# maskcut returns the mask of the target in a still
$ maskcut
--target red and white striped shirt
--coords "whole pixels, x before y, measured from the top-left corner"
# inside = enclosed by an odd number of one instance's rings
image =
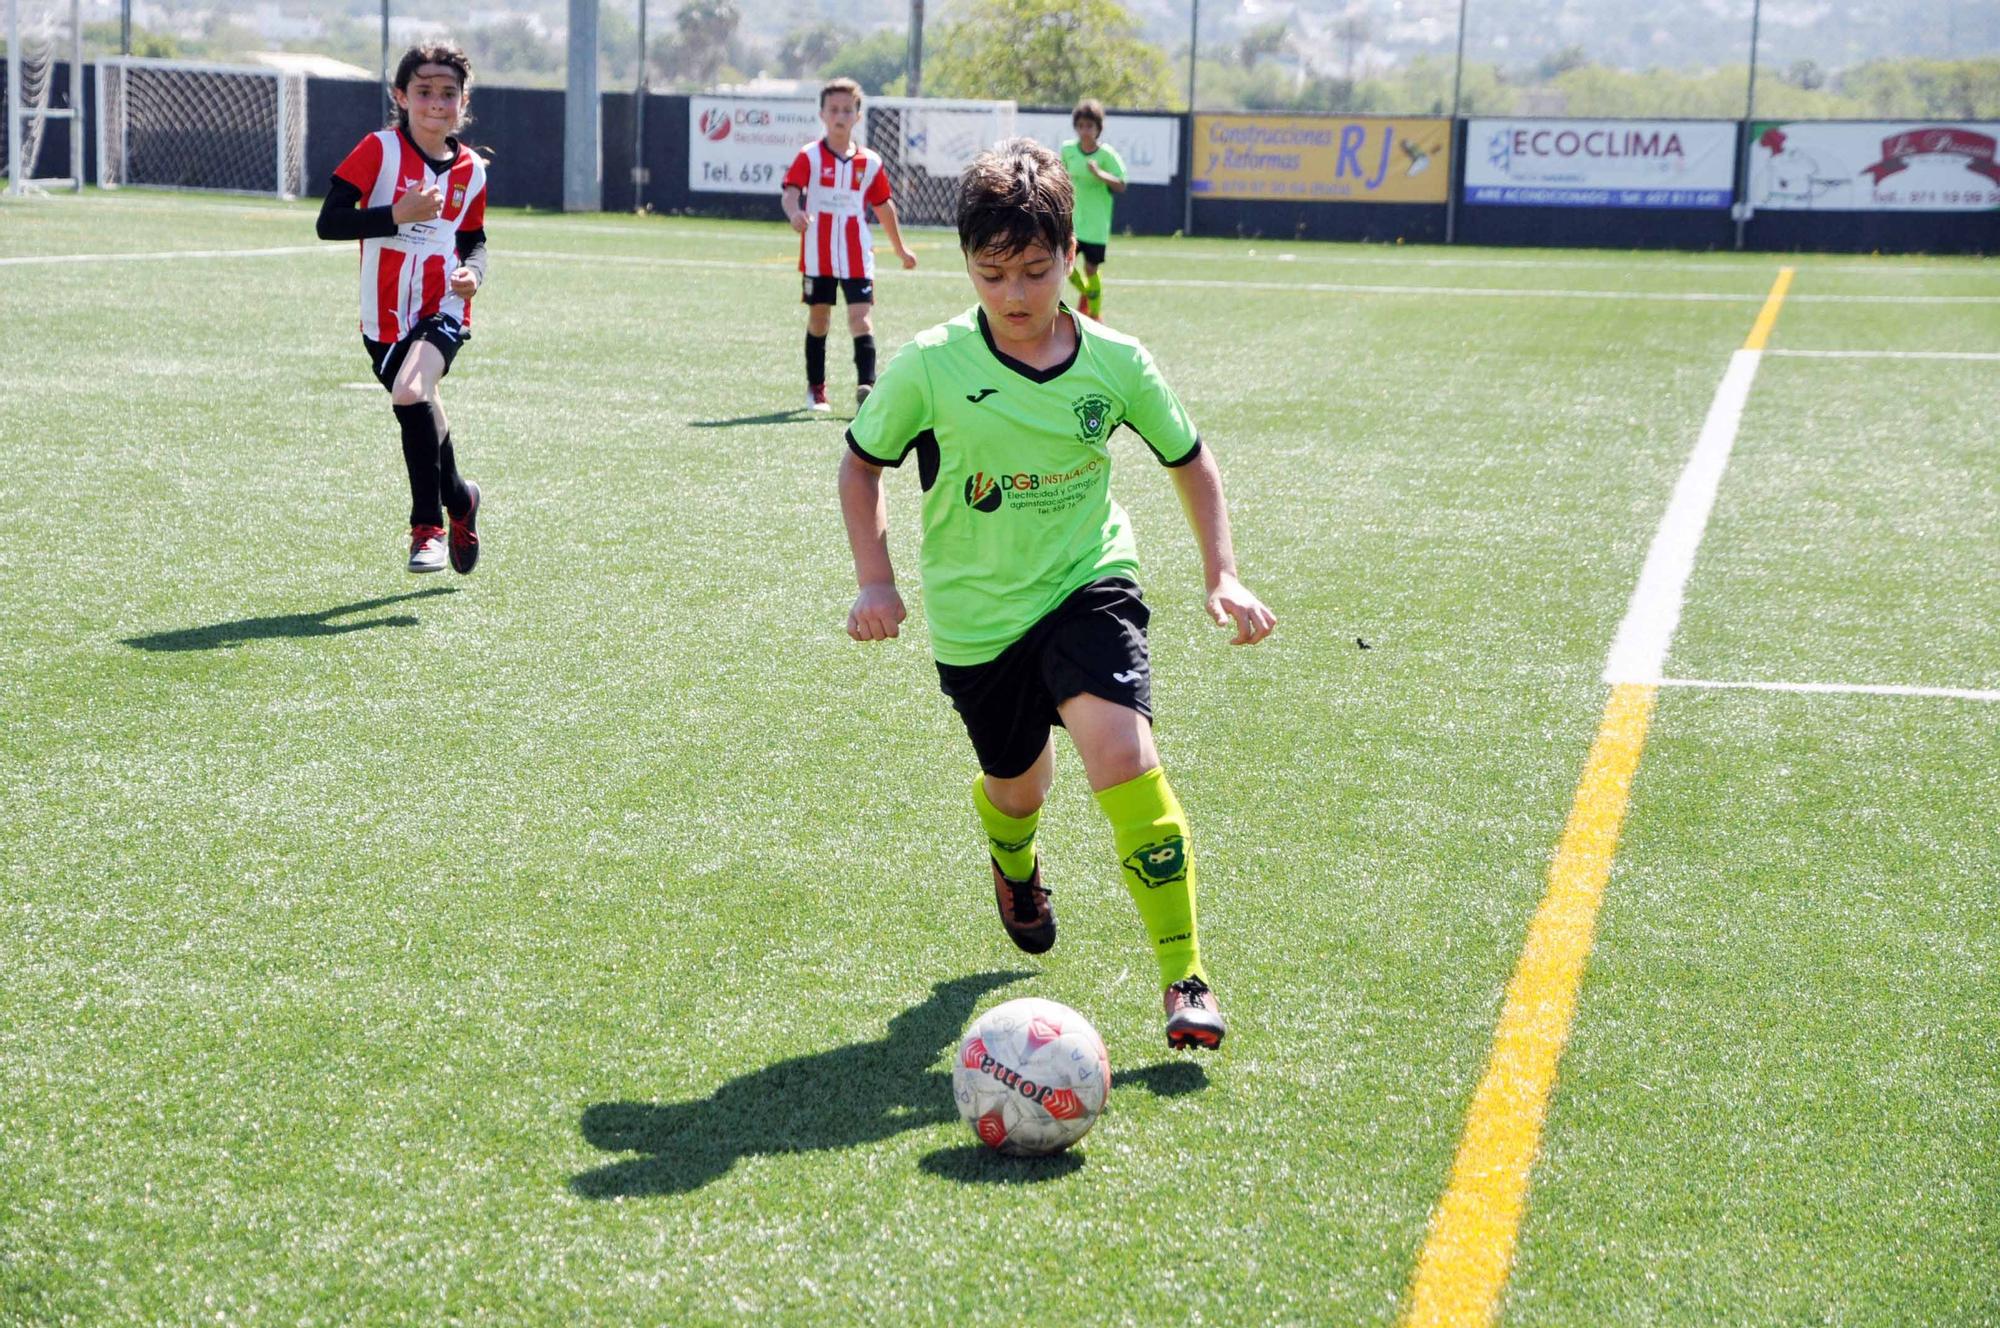
[[[485,163],[467,147],[458,144],[456,158],[441,176],[403,133],[391,127],[363,137],[334,174],[362,191],[361,207],[391,205],[405,193],[430,184],[437,188],[444,204],[439,216],[427,222],[401,224],[395,236],[360,241],[360,325],[363,336],[382,342],[399,342],[417,322],[442,312],[470,330],[470,302],[451,292],[448,276],[459,264],[456,246],[458,232],[483,230],[486,201]]]
[[[809,219],[801,239],[800,269],[805,275],[847,278],[873,278],[872,231],[866,219],[866,210],[890,201],[890,184],[880,158],[857,145],[846,158],[836,156],[823,139],[804,145],[784,177],[783,187],[802,189],[802,205]]]

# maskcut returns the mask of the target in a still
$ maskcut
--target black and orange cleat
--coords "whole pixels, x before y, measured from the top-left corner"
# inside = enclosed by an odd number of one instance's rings
[[[1018,948],[1029,954],[1043,954],[1055,945],[1057,928],[1049,893],[1042,885],[1039,863],[1028,881],[1015,881],[1004,874],[997,862],[991,861],[996,900],[1003,926]]]
[[[1167,1042],[1171,1048],[1197,1048],[1213,1050],[1219,1048],[1226,1034],[1227,1026],[1214,994],[1201,977],[1190,976],[1168,986],[1164,994]]]
[[[481,500],[481,492],[477,483],[467,480],[465,486],[469,494],[469,505],[463,518],[453,516],[449,518],[448,546],[450,563],[453,570],[461,575],[472,573],[479,557],[479,541],[476,529],[476,520]]]

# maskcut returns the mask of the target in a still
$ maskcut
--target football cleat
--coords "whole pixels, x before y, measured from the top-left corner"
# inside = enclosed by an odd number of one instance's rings
[[[410,535],[410,552],[407,567],[411,573],[429,573],[441,571],[448,564],[444,528],[434,525],[412,525]]]
[[[1033,875],[1026,881],[1015,881],[1005,875],[996,861],[991,861],[997,905],[1004,928],[1020,950],[1032,954],[1042,954],[1055,945],[1057,928],[1049,893],[1042,885],[1039,862]]]
[[[1201,977],[1190,976],[1168,986],[1164,994],[1167,1040],[1171,1048],[1218,1049],[1226,1034],[1227,1027],[1213,992]]]
[[[857,407],[867,400],[873,389],[873,383],[862,383],[857,385],[855,396]]]
[[[825,384],[809,385],[806,400],[806,409],[816,412],[827,412],[831,409]]]
[[[476,531],[476,519],[481,500],[481,491],[475,482],[467,480],[465,484],[470,496],[469,506],[463,518],[450,517],[448,536],[449,558],[452,569],[459,574],[468,574],[474,570],[479,558],[479,540]]]

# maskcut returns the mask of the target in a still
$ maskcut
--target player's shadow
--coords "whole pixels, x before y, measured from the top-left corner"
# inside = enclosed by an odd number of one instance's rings
[[[457,593],[455,587],[435,587],[425,590],[357,602],[315,612],[248,618],[219,624],[154,633],[124,639],[123,643],[138,649],[155,652],[178,652],[235,647],[254,640],[331,636],[384,627],[409,627],[419,625],[420,619],[412,612],[353,621],[333,621],[400,603]]]
[[[832,417],[822,413],[809,411],[802,407],[764,414],[723,419],[689,421],[690,427],[703,428],[727,428],[796,423],[822,422]]]
[[[589,1143],[608,1152],[638,1154],[576,1175],[569,1183],[573,1193],[591,1199],[687,1193],[725,1174],[741,1157],[851,1147],[887,1138],[902,1131],[958,1119],[948,1071],[939,1067],[940,1053],[953,1044],[985,993],[1029,976],[1028,972],[1000,970],[939,982],[926,1000],[894,1016],[883,1038],[785,1060],[725,1082],[705,1098],[667,1104],[616,1102],[592,1104],[582,1114],[579,1129]]]
[[[1083,1157],[1073,1150],[1046,1157],[1016,1157],[1004,1155],[977,1143],[937,1150],[920,1159],[919,1167],[929,1174],[967,1184],[1021,1185],[1038,1183],[1069,1174],[1083,1165]],[[1113,1092],[1141,1089],[1159,1097],[1178,1096],[1205,1088],[1208,1082],[1205,1069],[1197,1062],[1178,1060],[1112,1073]]]

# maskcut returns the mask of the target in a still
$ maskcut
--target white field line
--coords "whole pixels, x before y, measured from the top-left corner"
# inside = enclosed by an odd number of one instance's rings
[[[1398,252],[1389,246],[1353,246],[1381,252],[1297,252],[1293,249],[1250,252],[1268,244],[1295,244],[1290,240],[1239,240],[1245,250],[1236,255],[1194,251],[1145,255],[1150,260],[1177,262],[1304,262],[1389,268],[1594,268],[1611,272],[1630,272],[1633,263],[1623,258],[1486,258],[1485,254],[1504,254],[1505,250],[1468,250],[1464,256],[1434,256],[1417,252]],[[640,236],[649,240],[720,240],[734,244],[768,244],[772,235],[755,230],[687,230],[662,225],[662,219],[599,212],[590,222],[502,213],[501,232],[528,230],[582,236]],[[248,220],[269,218],[295,227],[300,216],[310,216],[311,199],[303,202],[207,202],[140,193],[122,197],[93,194],[79,198],[38,198],[31,206],[68,206],[125,212],[220,212]],[[1947,267],[1932,261],[1902,262],[1895,257],[1819,263],[1792,255],[1792,265],[1802,272],[1854,272],[1871,276],[1939,276],[1963,283],[1966,278],[2000,278],[2000,265],[1974,261]],[[1757,257],[1746,254],[1741,261],[1670,258],[1644,264],[1645,269],[1663,272],[1712,272],[1721,277],[1751,270]],[[954,239],[949,226],[906,226],[904,232]],[[1120,236],[1120,243],[1147,246],[1168,240],[1168,236]],[[1192,236],[1192,244],[1219,244],[1225,236]],[[772,226],[783,220],[772,215]]]
[[[1396,252],[1387,246],[1369,246],[1381,252],[1298,252],[1291,249],[1249,253],[1250,249],[1295,241],[1241,240],[1245,253],[1222,253],[1187,250],[1170,254],[1147,254],[1148,258],[1195,262],[1304,263],[1419,268],[1584,269],[1631,271],[1633,264],[1625,259],[1561,258],[1487,258],[1477,249],[1459,256]],[[742,243],[769,243],[770,232],[753,230],[684,229],[662,224],[662,218],[639,218],[616,214],[590,214],[589,220],[503,214],[495,232],[543,231],[570,234],[632,235],[669,241],[695,239]],[[168,201],[158,197],[89,195],[84,198],[54,197],[34,201],[34,206],[77,206],[98,210],[220,213],[297,225],[299,217],[310,214],[305,203]],[[1897,259],[1814,262],[1794,256],[1793,263],[1801,273],[1849,273],[1898,278],[1920,277],[2000,279],[2000,265],[1980,263],[1942,266],[1929,262],[1899,265]],[[1743,263],[1659,254],[1645,267],[1670,271],[1761,272],[1756,261],[1769,255],[1746,255]],[[904,226],[906,232],[955,238],[949,228]],[[1171,237],[1119,237],[1120,243],[1150,247]],[[1193,244],[1224,242],[1224,237],[1195,236]]]
[[[2000,361],[2000,352],[1861,350],[1772,349],[1765,352],[1770,355],[1791,358],[1923,360],[1972,361]]]
[[[1747,397],[1763,352],[1745,348],[1733,352],[1728,370],[1714,397],[1696,443],[1680,477],[1648,551],[1642,571],[1607,658],[1602,680],[1610,684],[1654,682],[1662,676],[1666,656],[1682,611],[1685,589],[1737,434]]]
[[[1709,680],[1670,678],[1653,679],[1657,686],[1703,689],[1748,690],[1824,694],[1854,694],[1958,699],[2000,703],[2000,689],[1983,689],[1901,685]]]
[[[1258,292],[1488,298],[1619,300],[1676,303],[1745,303],[1764,299],[1755,293],[1632,291],[1283,281],[1137,278],[1126,277],[1118,283],[1127,288],[1247,290]],[[313,244],[251,248],[21,256],[0,258],[0,266],[9,266],[272,257],[315,252],[348,254],[345,244],[317,242]],[[761,261],[707,259],[500,249],[499,258],[574,263],[582,266],[613,265],[729,271],[770,271],[795,261],[789,252]],[[2000,304],[2000,296],[1851,295],[1825,294],[1791,296],[1796,302],[1916,304]],[[921,269],[896,276],[936,280],[963,280],[963,274],[956,269]]]
[[[258,248],[102,253],[0,257],[0,266],[10,266],[145,261],[167,261],[282,256],[326,250],[345,254],[349,252],[346,247],[318,241],[314,244]]]
[[[1407,295],[1470,298],[1576,299],[1684,303],[1762,303],[1766,297],[1759,293],[1647,291],[1308,282],[1292,281],[1126,278],[1117,283],[1124,288],[1239,290],[1282,293]],[[586,254],[540,250],[512,250],[498,249],[498,258],[600,265],[740,271],[770,271],[796,261],[790,253],[762,261],[680,258],[638,255]],[[1949,304],[2000,305],[2000,296],[1849,295],[1791,296],[1793,300],[1842,303]],[[894,279],[967,280],[956,266],[884,273]]]

